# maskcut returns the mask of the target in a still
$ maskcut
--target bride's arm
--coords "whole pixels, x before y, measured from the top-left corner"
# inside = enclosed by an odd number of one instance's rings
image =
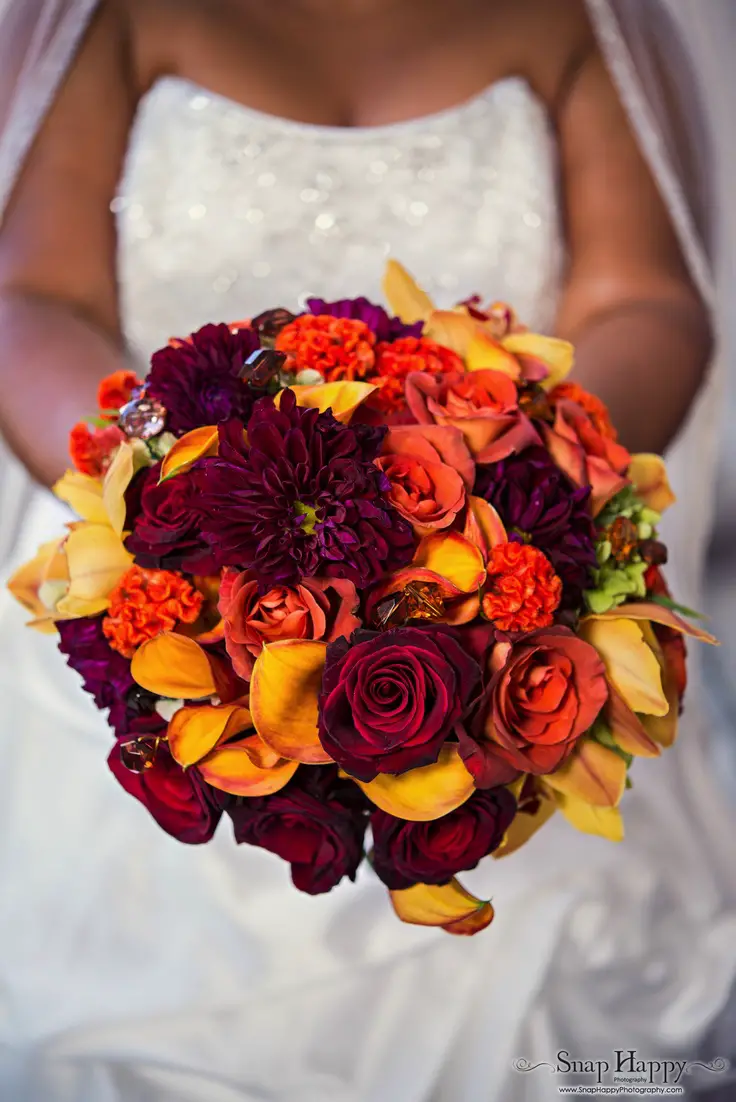
[[[0,428],[11,446],[38,479],[48,484],[60,475],[67,464],[67,441],[70,425],[95,408],[98,379],[120,367],[125,355],[120,335],[115,267],[115,229],[110,207],[121,168],[135,105],[123,19],[114,4],[105,4],[93,22],[74,65],[28,159],[0,229]]]
[[[643,159],[600,56],[592,50],[556,113],[563,172],[562,187],[570,255],[569,271],[558,319],[558,332],[574,341],[577,348],[576,379],[606,401],[625,445],[635,451],[661,451],[672,439],[694,398],[708,364],[712,341],[708,314],[688,274],[664,204]]]

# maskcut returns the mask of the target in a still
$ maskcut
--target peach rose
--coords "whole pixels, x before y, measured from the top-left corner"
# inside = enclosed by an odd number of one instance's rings
[[[384,442],[383,453],[375,462],[391,483],[389,499],[399,513],[409,521],[420,536],[452,524],[466,502],[466,492],[472,490],[475,474],[475,464],[459,430],[451,426],[428,425],[391,428]]]
[[[498,643],[491,655],[491,678],[479,716],[475,737],[461,736],[460,751],[478,786],[483,788],[506,783],[522,773],[545,775],[557,769],[573,750],[578,739],[590,728],[608,697],[605,667],[595,648],[560,625],[529,632],[515,643]]]
[[[591,485],[591,503],[594,514],[598,513],[606,502],[628,484],[625,475],[631,460],[630,452],[613,438],[600,432],[587,412],[575,402],[564,398],[556,403],[554,425],[544,427],[546,444],[554,461],[577,486]]]
[[[486,463],[495,462],[540,441],[531,421],[519,410],[516,384],[510,377],[496,370],[483,370],[432,377],[419,373],[409,375],[406,382],[406,400],[412,414],[421,425],[435,424],[453,426],[460,430],[471,453],[477,462]]]
[[[295,586],[277,586],[261,595],[254,571],[225,570],[220,589],[219,608],[224,624],[226,647],[236,673],[245,680],[249,680],[256,659],[266,644],[286,639],[334,641],[342,636],[348,637],[362,622],[354,615],[359,603],[354,584],[344,579],[307,578]]]

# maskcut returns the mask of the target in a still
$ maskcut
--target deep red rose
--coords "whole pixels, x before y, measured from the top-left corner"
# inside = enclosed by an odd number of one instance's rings
[[[301,766],[291,781],[281,790],[269,796],[241,799],[227,809],[233,822],[235,841],[262,847],[290,862],[293,883],[300,890],[312,895],[328,892],[346,875],[353,881],[364,854],[364,835],[368,823],[367,802],[356,785],[339,777],[336,767]]]
[[[447,884],[457,873],[476,867],[480,860],[499,846],[516,812],[516,800],[506,787],[497,787],[474,793],[463,805],[443,817],[427,822],[408,822],[377,809],[370,817],[374,844],[373,865],[378,877],[392,890],[400,890],[418,883],[433,884]]]
[[[134,773],[123,765],[120,756],[120,743],[113,747],[108,759],[109,767],[123,788],[143,804],[161,828],[181,842],[192,844],[204,843],[212,838],[221,814],[208,799],[205,785],[198,778],[195,770],[186,771],[175,762],[164,745],[158,746],[153,767],[143,773]],[[135,737],[135,721],[128,737]],[[161,731],[165,734],[166,724],[161,720]]]
[[[200,536],[200,522],[195,506],[195,492],[192,481],[186,474],[171,478],[159,485],[160,463],[138,474],[126,497],[129,523],[132,519],[133,530],[126,543],[128,550],[134,554],[137,564],[147,568],[180,571],[203,575],[217,574],[213,553]]]
[[[423,628],[399,628],[380,633],[358,631],[349,642],[341,639],[328,647],[320,700],[320,741],[330,756],[350,774],[367,782],[381,772],[396,774],[435,762],[443,743],[463,717],[480,683],[480,667],[463,649],[455,630],[431,626]]]

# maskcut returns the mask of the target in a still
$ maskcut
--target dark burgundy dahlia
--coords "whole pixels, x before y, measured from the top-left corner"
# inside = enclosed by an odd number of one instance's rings
[[[128,717],[127,696],[135,685],[130,672],[131,662],[111,647],[102,630],[103,616],[95,616],[57,622],[60,651],[67,656],[67,663],[82,677],[84,690],[89,693],[100,710],[109,709],[109,724],[118,733],[127,729]]]
[[[423,323],[406,324],[397,317],[392,317],[379,305],[373,303],[364,297],[351,299],[346,299],[330,302],[317,298],[309,298],[306,305],[311,314],[358,320],[364,322],[375,334],[378,342],[391,342],[403,337],[421,337]]]
[[[496,509],[505,525],[510,539],[519,542],[529,542],[546,554],[563,583],[562,607],[568,609],[579,607],[583,591],[592,584],[591,572],[596,565],[594,545],[594,528],[589,505],[590,487],[577,488],[555,464],[544,448],[533,447],[497,463],[477,466],[475,493],[487,499]]]
[[[146,394],[162,402],[168,412],[166,428],[178,436],[198,427],[213,424],[232,418],[247,419],[253,406],[253,394],[239,374],[245,361],[259,346],[258,334],[249,327],[233,331],[225,324],[209,324],[195,332],[188,340],[169,345],[154,353],[146,386]]]
[[[218,567],[230,566],[253,570],[262,586],[297,583],[300,578],[319,575],[346,578],[362,588],[411,560],[414,545],[411,527],[387,501],[388,481],[374,464],[386,429],[339,423],[331,413],[297,407],[293,391],[283,391],[279,410],[271,398],[260,398],[247,425],[247,444],[241,423],[234,421],[220,427],[219,456],[201,460],[192,476],[197,489],[202,531],[211,546]]]

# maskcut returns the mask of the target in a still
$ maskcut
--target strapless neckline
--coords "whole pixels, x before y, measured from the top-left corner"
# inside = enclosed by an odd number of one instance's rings
[[[283,133],[302,133],[311,137],[352,142],[358,140],[383,139],[406,134],[424,129],[431,130],[437,125],[444,125],[449,121],[462,120],[464,116],[486,107],[489,101],[511,94],[516,95],[521,91],[544,110],[544,105],[525,78],[519,75],[511,75],[494,80],[472,96],[441,110],[407,119],[384,124],[353,126],[342,126],[311,123],[261,111],[188,78],[174,74],[168,74],[159,78],[146,95],[145,100],[167,89],[182,90],[193,100],[200,100],[202,108],[211,103],[217,104],[252,120],[260,126],[268,126]]]

